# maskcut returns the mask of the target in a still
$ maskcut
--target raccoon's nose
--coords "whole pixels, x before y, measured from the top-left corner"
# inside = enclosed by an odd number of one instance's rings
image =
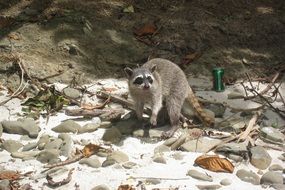
[[[150,87],[150,85],[149,84],[145,84],[144,87],[144,89],[149,89]]]

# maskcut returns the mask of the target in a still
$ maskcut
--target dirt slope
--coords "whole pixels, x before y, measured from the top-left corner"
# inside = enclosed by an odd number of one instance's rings
[[[195,0],[190,1],[184,0],[180,1],[146,0],[121,1],[117,0],[84,0],[80,1],[72,0],[46,0],[42,1],[30,0],[0,1],[0,71],[2,83],[18,84],[19,80],[19,74],[11,62],[4,58],[12,54],[16,54],[20,56],[31,76],[43,78],[61,71],[65,72],[59,76],[48,80],[51,81],[69,82],[74,77],[80,82],[87,82],[95,78],[123,77],[122,68],[128,65],[142,64],[150,57],[164,57],[176,62],[189,74],[198,74],[211,75],[212,67],[221,66],[225,68],[227,77],[243,77],[244,67],[254,76],[268,76],[280,69],[284,71],[285,49],[285,3],[281,0],[266,1],[262,0],[248,1],[244,0],[238,1],[216,0],[203,1]],[[154,35],[143,37],[143,41],[136,40],[133,31],[145,24],[154,23],[158,30]],[[123,9],[129,6],[133,6],[135,12],[124,12]],[[187,56],[194,60],[184,60]]]

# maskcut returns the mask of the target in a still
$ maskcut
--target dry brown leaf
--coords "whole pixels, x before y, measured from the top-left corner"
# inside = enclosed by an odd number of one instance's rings
[[[234,169],[234,165],[228,160],[225,158],[221,158],[217,155],[203,155],[196,158],[195,163],[196,164],[205,169],[207,169],[211,171],[218,172],[225,172],[232,173]]]
[[[7,170],[3,170],[5,171],[1,171],[0,174],[0,180],[6,179],[11,180],[16,180],[20,179],[21,175],[19,172],[15,171]]]
[[[115,88],[109,87],[110,88],[106,87],[101,88],[105,91],[110,93],[111,92],[118,90],[119,89]]]
[[[11,33],[7,36],[11,39],[14,40],[20,40],[20,38],[19,34],[15,33]]]
[[[199,52],[195,52],[193,53],[189,53],[189,54],[185,56],[185,60],[186,59],[190,61],[192,61],[200,57],[201,55],[201,53]]]
[[[130,185],[120,185],[118,188],[118,190],[135,190],[135,188],[134,188]]]
[[[201,52],[193,52],[195,53],[190,53],[185,56],[182,61],[182,64],[188,64],[201,57],[202,56]]]
[[[86,157],[88,157],[94,154],[100,150],[100,149],[104,149],[103,147],[93,144],[90,143],[84,147],[82,151],[83,155]]]
[[[157,27],[152,23],[148,23],[139,28],[134,30],[135,35],[138,36],[152,35],[153,34],[157,31]]]

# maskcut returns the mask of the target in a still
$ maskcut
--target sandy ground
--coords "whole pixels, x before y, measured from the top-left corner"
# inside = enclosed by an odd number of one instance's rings
[[[238,190],[242,189],[253,190],[265,189],[258,185],[254,185],[242,181],[235,175],[237,170],[242,169],[251,170],[257,173],[258,169],[254,167],[248,162],[236,163],[234,172],[233,174],[225,173],[217,173],[205,170],[199,167],[193,166],[195,160],[202,153],[174,151],[164,153],[164,158],[166,158],[167,164],[153,163],[152,158],[154,154],[154,148],[163,143],[165,141],[161,141],[153,144],[149,143],[143,143],[140,139],[132,137],[126,137],[120,146],[113,144],[113,149],[122,151],[128,155],[129,160],[138,164],[133,169],[125,169],[118,164],[106,167],[101,167],[97,169],[91,168],[85,165],[81,165],[77,162],[66,166],[68,169],[75,168],[71,182],[56,189],[75,189],[75,184],[79,185],[79,189],[90,189],[98,185],[103,184],[107,185],[111,189],[116,189],[121,184],[130,184],[137,185],[138,181],[142,181],[146,178],[162,178],[161,183],[156,185],[146,185],[146,189],[177,187],[181,190],[197,189],[196,185],[215,184],[219,184],[222,179],[226,178],[232,181],[231,186],[224,186],[219,189],[226,190]],[[0,165],[10,170],[16,170],[22,173],[33,171],[32,177],[37,178],[44,169],[43,164],[35,160],[22,161],[19,159],[11,159],[10,154],[5,150],[0,152]],[[47,125],[45,119],[41,117],[38,122],[42,130],[39,134],[47,134],[57,137],[59,135],[50,129],[61,123],[61,121],[71,118],[63,113],[58,113],[54,116],[51,116]],[[13,120],[18,118],[17,113],[21,112],[20,100],[13,99],[4,106],[0,107],[0,121],[5,120]],[[72,138],[74,142],[79,141],[83,139],[88,140],[93,143],[99,143],[104,132],[104,129],[100,129],[92,133],[84,134],[71,134]],[[214,182],[205,182],[194,179],[185,175],[189,169],[194,169],[213,176]],[[234,89],[228,88],[225,92],[221,93],[198,91],[197,94],[206,98],[213,98],[219,101],[226,101],[226,95]],[[20,181],[21,184],[28,183],[35,189],[51,189],[43,184],[47,181],[44,177],[34,180],[27,177]],[[285,169],[285,163],[276,158],[283,153],[272,149],[267,151],[272,157],[272,164],[281,164]],[[6,140],[11,139],[16,140],[20,140],[21,136],[4,133],[1,138]],[[243,107],[251,107],[256,105],[242,103],[235,100],[230,104]],[[180,153],[184,158],[181,160],[175,160],[172,155]],[[81,126],[92,121],[89,120],[76,120]],[[55,178],[55,180],[64,178],[68,175],[66,171],[64,174]],[[200,79],[200,82],[207,85],[207,80]],[[284,84],[281,89],[282,94],[284,94]],[[22,143],[25,144],[29,141],[21,140]],[[6,98],[1,95],[0,101]],[[82,147],[77,144],[74,144],[74,147]],[[238,85],[232,88],[240,88]],[[101,162],[105,158],[99,158]]]

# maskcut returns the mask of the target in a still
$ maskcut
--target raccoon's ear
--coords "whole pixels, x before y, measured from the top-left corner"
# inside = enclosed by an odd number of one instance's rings
[[[125,70],[124,71],[127,77],[130,78],[132,76],[133,72],[133,70],[131,68],[127,67],[123,69]]]
[[[157,67],[157,65],[153,65],[150,70],[151,72],[152,73],[156,71]]]

